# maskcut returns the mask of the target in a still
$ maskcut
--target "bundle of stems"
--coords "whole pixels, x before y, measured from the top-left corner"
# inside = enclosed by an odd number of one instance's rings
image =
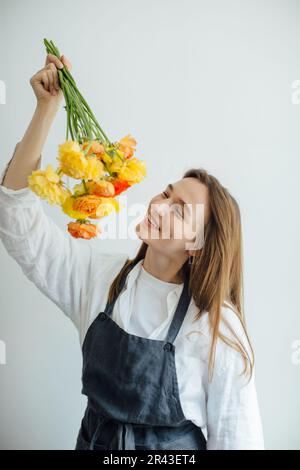
[[[65,107],[67,114],[67,123],[66,140],[68,140],[70,135],[72,140],[79,142],[81,144],[85,141],[99,140],[104,145],[108,153],[112,156],[114,156],[114,145],[111,143],[101,127],[86,101],[78,89],[74,79],[72,75],[65,65],[62,69],[58,69],[59,82],[64,96],[66,106]],[[47,53],[53,54],[60,59],[61,57],[60,52],[53,42],[46,39],[44,41]]]

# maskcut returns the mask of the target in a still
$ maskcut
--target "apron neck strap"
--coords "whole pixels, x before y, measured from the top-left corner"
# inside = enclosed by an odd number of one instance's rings
[[[126,280],[128,274],[131,269],[133,269],[133,268],[135,264],[134,263],[128,267],[123,273],[120,280],[118,289],[118,293],[114,296],[114,298],[110,304],[109,300],[107,300],[107,303],[105,309],[105,313],[110,316],[112,314],[115,303],[118,297],[122,291],[124,287]]]
[[[168,331],[167,336],[165,341],[173,343],[180,329],[184,319],[191,300],[191,294],[189,290],[189,275],[187,269],[184,267],[183,271],[184,275],[184,283],[182,291],[174,314]],[[125,270],[120,280],[118,293],[110,304],[108,300],[105,309],[105,313],[110,316],[111,315],[116,301],[119,295],[122,291],[124,287],[128,273],[136,264],[132,264]]]
[[[191,295],[189,289],[189,278],[185,277],[184,285],[174,314],[166,337],[165,341],[172,343],[174,342],[177,335],[180,329],[184,319],[190,303]]]

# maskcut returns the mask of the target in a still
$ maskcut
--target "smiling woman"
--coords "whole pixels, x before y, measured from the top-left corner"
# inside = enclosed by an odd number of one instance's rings
[[[135,229],[142,242],[135,257],[131,260],[126,253],[104,253],[94,244],[82,243],[61,230],[45,212],[41,201],[26,184],[27,177],[40,162],[42,148],[58,106],[59,93],[50,94],[41,77],[34,84],[38,102],[34,116],[13,157],[2,171],[0,186],[0,235],[8,254],[14,258],[24,273],[44,295],[51,299],[72,322],[78,330],[83,355],[82,392],[89,398],[76,443],[75,449],[173,449],[264,449],[262,426],[255,386],[254,357],[247,330],[243,308],[242,275],[242,239],[240,211],[236,200],[218,180],[203,169],[192,169],[151,199],[146,217]]]
[[[254,356],[247,332],[242,303],[242,284],[243,280],[242,263],[242,237],[240,211],[237,203],[228,190],[221,185],[218,180],[203,169],[191,169],[184,174],[182,179],[173,184],[168,184],[166,190],[151,199],[149,209],[145,218],[136,228],[138,236],[142,239],[143,243],[137,256],[124,267],[124,271],[144,256],[143,266],[163,281],[170,282],[182,281],[184,277],[183,267],[188,259],[189,273],[189,283],[193,298],[199,310],[195,319],[199,319],[204,312],[210,312],[209,318],[212,329],[212,349],[210,355],[210,374],[212,369],[221,316],[220,308],[224,301],[229,302],[233,307],[246,335],[252,355],[251,359],[239,338],[235,335],[236,342],[232,345],[227,339],[227,344],[238,349],[244,361],[245,371],[251,374],[254,362]],[[190,250],[186,248],[188,243],[191,239],[196,240],[200,225],[197,219],[198,213],[196,209],[199,205],[204,208],[203,212],[202,227],[204,231],[204,238],[202,246]],[[166,238],[162,236],[164,231],[162,227],[167,228]],[[111,296],[115,295],[112,285]],[[184,232],[178,228],[186,227]],[[182,236],[174,238],[180,232]],[[153,238],[155,231],[158,236]]]

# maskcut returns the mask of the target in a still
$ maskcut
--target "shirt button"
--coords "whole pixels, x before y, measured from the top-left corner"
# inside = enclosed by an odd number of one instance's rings
[[[164,350],[171,351],[173,346],[171,342],[170,344],[169,342],[164,345]]]
[[[100,312],[100,314],[99,318],[101,321],[105,320],[106,316],[107,315],[103,312]]]

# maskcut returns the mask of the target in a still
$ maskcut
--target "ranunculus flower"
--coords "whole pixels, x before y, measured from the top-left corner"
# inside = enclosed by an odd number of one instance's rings
[[[146,175],[146,169],[145,164],[144,162],[137,159],[137,158],[134,157],[130,159],[125,161],[122,166],[120,170],[117,172],[119,180],[126,181],[131,185],[137,183],[139,183]]]
[[[71,177],[75,179],[80,179],[84,177],[88,162],[78,143],[73,141],[67,141],[60,145],[59,146],[59,154],[57,158],[60,164],[60,170],[66,175]]]
[[[133,155],[136,149],[137,141],[129,134],[119,140],[119,148],[120,150],[123,154],[126,159],[131,158]]]
[[[99,197],[92,195],[88,195],[86,196],[72,197],[67,198],[62,206],[62,210],[71,217],[76,219],[81,220],[88,218],[98,219],[103,217],[107,215],[115,209],[117,213],[120,209],[118,201],[113,198],[103,197]]]
[[[71,235],[76,238],[90,239],[97,236],[97,235],[101,233],[101,231],[100,227],[96,225],[91,223],[69,222],[68,225],[68,230]]]
[[[48,164],[45,170],[35,170],[29,175],[27,179],[29,188],[34,192],[40,197],[47,200],[48,203],[52,205],[57,204],[61,205],[65,200],[71,193],[68,189],[64,188],[59,175],[53,168],[51,164]]]
[[[116,179],[118,178],[113,178],[109,181],[113,184],[115,191],[115,196],[119,195],[120,194],[124,191],[130,187],[130,185],[127,181],[123,181]]]
[[[96,141],[87,141],[83,142],[82,146],[82,150],[87,151],[87,155],[94,154],[103,155],[105,152],[104,146],[100,142],[95,140]]]
[[[119,172],[125,163],[125,161],[118,156],[117,156],[110,161],[112,162],[107,162],[106,164],[106,168],[107,168],[110,174],[117,173]]]
[[[114,186],[111,182],[103,180],[99,180],[101,181],[87,181],[86,185],[90,194],[102,197],[111,197],[116,195]]]

